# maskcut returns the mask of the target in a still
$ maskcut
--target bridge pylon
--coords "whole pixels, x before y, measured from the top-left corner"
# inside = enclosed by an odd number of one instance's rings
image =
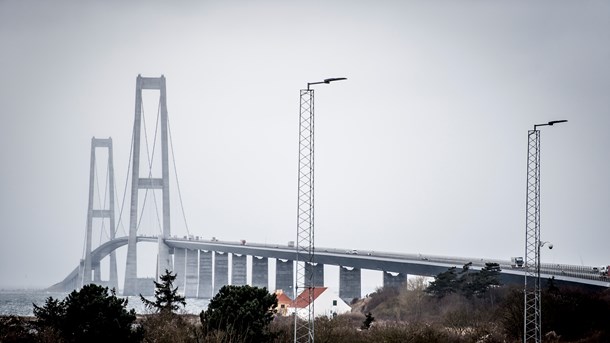
[[[136,83],[135,113],[133,133],[131,193],[130,223],[123,295],[135,295],[140,294],[137,275],[137,248],[136,241],[138,225],[138,198],[139,190],[153,190],[158,189],[162,190],[162,234],[159,238],[159,248],[157,266],[157,275],[162,275],[165,269],[172,270],[170,250],[163,240],[170,237],[169,171],[168,158],[168,119],[166,99],[166,81],[163,75],[157,78],[137,76]],[[140,177],[140,150],[142,114],[142,90],[158,90],[160,94],[159,107],[160,112],[161,144],[161,178],[153,178],[151,174],[152,166],[151,166],[147,177]]]
[[[115,239],[115,195],[112,138],[103,139],[93,137],[91,141],[91,153],[90,170],[89,193],[86,231],[85,252],[84,263],[82,275],[79,279],[78,286],[82,286],[94,282],[101,282],[99,266],[92,266],[91,250],[92,246],[93,218],[109,219],[109,240]],[[100,204],[101,209],[94,209],[94,198],[96,174],[96,148],[105,148],[108,150],[107,171],[107,186],[106,190],[108,197],[108,209],[104,208],[106,204],[104,203]],[[116,260],[116,255],[113,250],[110,254],[109,286],[112,288],[118,288],[118,280]],[[92,269],[94,269],[95,275],[92,280]]]

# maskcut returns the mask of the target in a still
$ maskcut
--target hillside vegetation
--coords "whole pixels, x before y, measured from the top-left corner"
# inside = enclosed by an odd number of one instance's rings
[[[224,286],[212,300],[209,307],[198,316],[178,313],[185,302],[172,284],[176,276],[166,271],[161,283],[156,283],[156,301],[146,303],[152,313],[136,317],[134,312],[126,310],[127,301],[116,297],[114,291],[95,285],[88,285],[61,300],[49,298],[43,307],[34,306],[35,318],[0,317],[0,343],[27,342],[168,342],[184,343],[292,342],[294,337],[294,317],[283,317],[276,314],[277,298],[265,289],[248,286]],[[354,300],[351,313],[330,318],[318,317],[315,321],[315,341],[319,343],[367,343],[371,342],[444,343],[448,342],[465,343],[516,343],[522,340],[524,299],[521,287],[506,287],[497,283],[497,266],[489,265],[481,271],[472,271],[466,264],[462,269],[452,268],[440,274],[429,284],[422,278],[413,278],[399,288],[381,288],[361,299]],[[610,290],[594,292],[580,289],[557,289],[552,279],[547,281],[542,294],[542,314],[543,342],[610,343]]]
[[[448,270],[449,275],[442,273],[428,286],[424,278],[411,279],[401,288],[381,288],[356,303],[353,310],[363,314],[372,313],[380,326],[396,325],[433,328],[437,332],[444,332],[452,335],[452,341],[461,342],[458,337],[471,337],[465,341],[480,342],[521,342],[523,333],[524,303],[522,287],[514,287],[502,286],[493,282],[484,292],[472,291],[472,287],[467,285],[468,281],[460,280],[460,271]],[[610,290],[594,292],[589,290],[573,288],[557,288],[550,278],[542,291],[542,327],[545,342],[610,342]]]

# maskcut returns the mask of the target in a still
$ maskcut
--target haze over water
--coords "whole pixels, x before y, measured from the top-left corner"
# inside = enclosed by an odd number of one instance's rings
[[[33,316],[33,304],[39,306],[43,306],[47,298],[51,297],[62,300],[69,294],[67,293],[46,292],[38,290],[0,290],[0,315]],[[196,299],[186,298],[187,304],[184,308],[184,313],[197,314],[206,309],[209,299]],[[135,309],[137,314],[144,314],[149,313],[141,301],[139,297],[135,296],[126,297],[128,299],[128,309]],[[153,301],[154,297],[146,297],[148,299]],[[121,299],[125,297],[119,296]]]

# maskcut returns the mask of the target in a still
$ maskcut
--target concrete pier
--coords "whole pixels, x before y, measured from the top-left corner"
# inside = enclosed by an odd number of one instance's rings
[[[135,283],[136,289],[138,289],[139,294],[141,294],[144,296],[150,296],[154,295],[155,286],[154,284],[155,278],[136,278]]]
[[[79,264],[77,277],[76,284],[74,288],[74,289],[78,289],[83,287],[84,283],[84,268],[85,264],[84,259],[81,259]]]
[[[276,263],[276,290],[280,289],[290,298],[294,299],[294,264],[292,260],[285,261],[277,258]]]
[[[228,285],[228,253],[219,252],[215,252],[214,259],[214,288],[213,293],[216,294],[223,286]]]
[[[232,254],[232,264],[231,281],[231,285],[235,285],[239,286],[247,284],[247,255]]]
[[[252,286],[261,288],[264,287],[269,289],[268,278],[268,259],[263,257],[252,256]]]
[[[201,250],[199,253],[199,269],[198,298],[205,298],[209,299],[213,297],[213,270],[212,255],[212,251],[207,251]]]
[[[314,265],[312,265],[308,263],[305,264],[305,269],[308,274],[311,270],[313,273],[313,286],[316,287],[323,287],[324,285],[324,265],[319,263]]]
[[[135,231],[133,235],[130,233],[126,262],[124,285],[122,294],[125,296],[134,296],[142,292],[138,289],[137,272],[137,267],[136,236]]]
[[[389,287],[398,288],[402,287],[407,280],[407,274],[399,273],[393,273],[385,271],[383,273],[383,286],[385,287]]]
[[[157,264],[157,276],[159,283],[160,281],[159,276],[164,275],[166,270],[169,270],[170,272],[174,272],[173,267],[172,258],[170,252],[171,250],[165,243],[161,234],[158,238],[158,251],[159,251],[158,255]]]
[[[174,264],[173,271],[177,276],[174,286],[178,288],[178,293],[184,294],[185,287],[186,255],[186,249],[180,248],[176,248],[174,251]]]
[[[93,282],[97,284],[101,284],[102,281],[101,276],[101,270],[100,263],[96,263],[98,264],[92,264],[93,274]]]
[[[118,293],[119,289],[118,280],[118,273],[116,259],[116,252],[112,251],[110,255],[110,261],[109,282],[109,286],[111,289],[115,289]]]
[[[108,287],[113,288],[117,291],[118,294],[119,290],[119,279],[118,272],[116,264],[116,251],[114,251],[110,253],[110,273],[108,283]]]
[[[186,281],[185,290],[185,296],[191,298],[196,297],[198,289],[198,263],[199,257],[198,255],[199,251],[195,250],[188,249],[186,252],[186,264],[185,283]]]
[[[358,268],[354,268],[348,269],[348,267],[340,266],[339,294],[340,298],[346,302],[346,303],[350,304],[353,299],[361,297],[361,270]]]

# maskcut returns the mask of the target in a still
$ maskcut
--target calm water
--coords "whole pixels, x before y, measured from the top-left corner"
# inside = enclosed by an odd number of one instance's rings
[[[33,303],[39,306],[43,306],[48,297],[52,297],[58,299],[64,299],[69,293],[46,292],[39,290],[0,290],[0,315],[33,316]],[[183,313],[197,314],[206,309],[209,302],[209,299],[186,299],[187,304]],[[138,296],[128,296],[128,309],[135,309],[138,314],[143,314],[148,313],[143,304]],[[154,297],[145,297],[151,301]]]

